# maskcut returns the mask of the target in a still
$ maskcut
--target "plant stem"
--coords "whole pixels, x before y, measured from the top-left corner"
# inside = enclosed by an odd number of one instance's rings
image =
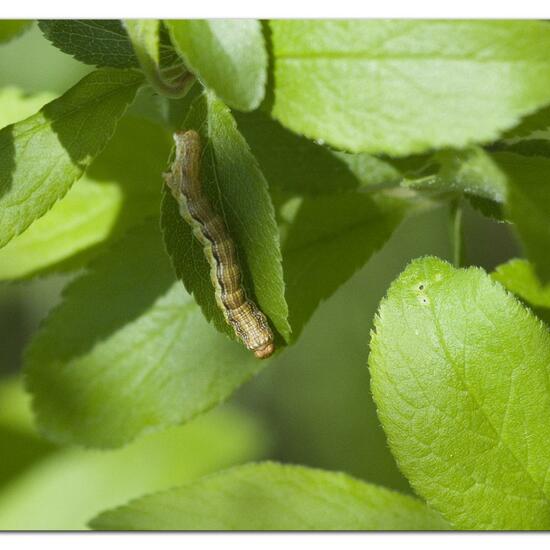
[[[185,96],[195,81],[194,75],[188,71],[181,60],[169,67],[162,69],[159,50],[160,38],[160,21],[151,19],[135,19],[133,20],[125,20],[124,24],[140,66],[150,85],[160,94],[173,99],[179,99]],[[171,79],[170,76],[174,69],[178,72]]]
[[[461,264],[462,258],[462,216],[463,212],[461,204],[461,198],[456,198],[450,204],[450,237],[452,252],[453,265],[458,268]]]
[[[160,94],[170,98],[178,99],[184,97],[191,87],[195,80],[194,75],[188,72],[183,73],[174,83],[167,82],[161,73],[160,69],[156,68],[152,72],[144,69],[144,71],[149,80],[149,82],[156,90]]]

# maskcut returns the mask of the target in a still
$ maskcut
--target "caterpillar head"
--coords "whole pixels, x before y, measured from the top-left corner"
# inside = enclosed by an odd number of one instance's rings
[[[275,349],[273,342],[268,342],[268,343],[261,347],[254,350],[254,355],[259,359],[263,359],[267,358],[272,355]]]

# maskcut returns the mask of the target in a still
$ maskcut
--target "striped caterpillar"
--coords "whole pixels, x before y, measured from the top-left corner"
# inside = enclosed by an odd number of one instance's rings
[[[254,302],[247,297],[242,281],[241,269],[239,265],[236,248],[223,219],[213,208],[202,187],[200,176],[201,143],[199,134],[193,130],[174,133],[175,157],[169,172],[164,174],[165,181],[179,206],[180,214],[191,227],[194,235],[201,243],[207,260],[210,266],[210,276],[215,292],[216,301],[223,313],[226,321],[249,350],[253,351],[256,357],[261,359],[269,357],[274,351],[273,335],[266,318]]]

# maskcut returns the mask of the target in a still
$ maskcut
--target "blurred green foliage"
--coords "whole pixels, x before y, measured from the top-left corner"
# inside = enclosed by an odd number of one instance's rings
[[[0,86],[17,86],[29,93],[48,91],[60,94],[93,69],[77,61],[70,56],[62,53],[46,40],[34,22],[31,29],[18,38],[7,44],[2,45],[0,60]]]
[[[75,530],[84,529],[88,520],[106,507],[120,505],[131,499],[143,494],[167,489],[208,473],[241,462],[256,459],[264,455],[268,445],[266,433],[255,419],[235,407],[223,407],[203,416],[191,423],[146,436],[120,450],[109,452],[54,446],[40,438],[32,426],[28,397],[23,393],[19,380],[11,379],[0,386],[0,398],[3,409],[0,415],[0,439],[2,447],[2,460],[0,464],[0,530]]]

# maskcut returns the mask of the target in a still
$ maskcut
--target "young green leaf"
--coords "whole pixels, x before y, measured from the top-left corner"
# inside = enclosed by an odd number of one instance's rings
[[[283,263],[285,272],[286,292],[294,338],[296,338],[307,321],[322,300],[326,299],[371,257],[373,253],[383,245],[403,218],[405,210],[404,203],[398,200],[381,197],[374,199],[361,192],[351,192],[339,195],[304,199],[289,229],[283,248]]]
[[[0,43],[7,42],[15,38],[24,32],[29,29],[33,22],[33,20],[2,20],[0,23]]]
[[[504,219],[504,204],[507,194],[507,179],[489,153],[479,147],[470,147],[463,150],[444,150],[431,155],[430,164],[432,168],[431,173],[417,177],[412,177],[403,180],[402,186],[443,198],[452,199],[463,194],[469,199],[473,207],[481,211],[484,215],[500,220]]]
[[[550,308],[550,285],[542,285],[538,279],[531,264],[527,261],[523,259],[514,259],[497,267],[491,276],[510,291],[533,306],[541,308]]]
[[[521,117],[550,102],[550,62],[545,53],[550,47],[550,29],[546,23],[537,21],[442,21],[400,20],[375,21],[363,20],[278,20],[271,22],[274,64],[274,92],[273,115],[290,129],[314,139],[321,139],[333,145],[350,151],[404,155],[447,146],[460,147],[496,139],[502,131],[516,124]]]
[[[328,194],[355,189],[360,185],[379,185],[391,182],[398,182],[401,178],[400,173],[387,163],[375,157],[365,154],[354,155],[333,151],[288,130],[260,109],[251,113],[234,113],[239,129],[249,145],[271,187],[295,195],[313,195]]]
[[[359,481],[347,475],[297,466],[289,466],[273,463],[260,463],[238,467],[206,477],[182,487],[144,497],[119,508],[101,514],[91,522],[92,529],[101,530],[156,530],[193,531],[239,530],[244,531],[273,530],[444,530],[449,527],[441,518],[416,499]]]
[[[211,94],[198,98],[184,124],[185,129],[193,128],[201,134],[203,150],[201,164],[202,184],[216,211],[223,214],[229,231],[236,244],[244,276],[244,283],[250,297],[254,299],[282,337],[288,341],[290,330],[287,319],[288,311],[285,299],[279,239],[273,208],[265,180],[227,107]],[[210,268],[202,250],[202,246],[193,235],[191,227],[181,218],[177,203],[166,189],[162,209],[162,223],[166,247],[172,259],[178,277],[182,279],[188,291],[194,295],[208,320],[212,320],[218,329],[233,337],[233,330],[226,322],[220,309],[216,304],[214,290],[210,278]]]
[[[461,193],[493,201],[500,204],[505,203],[507,188],[506,181],[498,167],[489,155],[482,148],[472,147],[463,151],[449,150],[436,153],[433,158],[439,165],[439,171],[432,177],[407,180],[403,185],[417,189],[456,193]]]
[[[85,265],[100,249],[100,245],[118,238],[127,230],[147,217],[159,213],[161,175],[171,144],[168,134],[157,125],[142,119],[137,119],[125,116],[120,122],[112,139],[83,176],[69,191],[66,196],[21,234],[10,241],[0,252],[0,280],[20,278],[46,271],[72,269]]]
[[[423,258],[410,264],[390,288],[379,309],[371,342],[370,366],[373,393],[390,446],[402,470],[418,493],[457,528],[474,529],[548,529],[550,525],[550,485],[546,477],[550,460],[550,428],[544,420],[550,413],[549,369],[550,361],[550,334],[540,321],[479,268],[457,269],[437,258]]]
[[[162,49],[161,32],[163,28],[159,20],[151,19],[129,19],[123,22],[140,66],[154,90],[164,96],[177,99],[185,96],[195,81],[194,77],[186,69],[181,61],[177,62],[177,58],[173,59],[171,67],[163,67],[161,55]]]
[[[39,20],[39,26],[46,38],[62,51],[72,56],[79,61],[92,65],[119,68],[139,68],[139,63],[135,55],[126,31],[120,20],[89,20],[65,19],[63,20]]]
[[[243,346],[220,335],[206,322],[195,301],[174,278],[173,272],[163,247],[157,219],[155,219],[130,232],[91,265],[89,271],[67,287],[62,304],[52,312],[31,343],[26,355],[26,384],[33,396],[33,406],[41,432],[54,441],[98,447],[115,447],[126,443],[142,433],[184,422],[219,403],[262,366]]]
[[[267,74],[267,57],[260,22],[255,20],[171,20],[166,22],[175,48],[183,58],[187,67],[199,78],[203,85],[214,91],[219,98],[231,107],[245,111],[252,110],[259,106],[264,96]]]
[[[43,107],[37,114],[0,130],[0,247],[22,232],[35,220],[47,212],[68,190],[102,149],[113,134],[118,120],[123,114],[143,79],[139,73],[104,69],[96,71],[87,76],[62,96]]]
[[[124,21],[124,28],[132,45],[135,54],[140,66],[146,73],[160,69],[160,40],[159,36],[160,28],[160,21],[155,19],[130,19]]]

